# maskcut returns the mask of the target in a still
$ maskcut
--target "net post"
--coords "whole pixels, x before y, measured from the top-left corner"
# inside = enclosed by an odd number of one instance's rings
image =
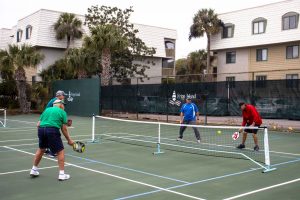
[[[264,173],[276,170],[276,168],[271,168],[270,159],[269,147],[268,134],[268,129],[267,127],[263,127],[264,129],[264,146],[265,162],[265,167],[263,171],[263,173]]]
[[[92,119],[92,137],[91,141],[88,142],[92,143],[98,143],[99,141],[99,139],[95,139],[95,114],[93,114]]]
[[[161,151],[160,146],[161,132],[161,123],[158,123],[158,134],[157,147],[157,151],[152,154],[156,155],[160,154],[165,153]]]
[[[4,122],[3,126],[6,127],[6,109],[4,109]]]

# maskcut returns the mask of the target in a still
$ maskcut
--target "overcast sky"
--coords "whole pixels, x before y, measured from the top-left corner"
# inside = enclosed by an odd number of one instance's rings
[[[177,30],[176,59],[186,57],[191,52],[197,50],[206,48],[206,38],[198,39],[188,40],[189,28],[191,25],[194,14],[200,9],[205,8],[213,8],[217,14],[266,4],[281,1],[283,0],[228,0],[224,1],[220,0],[0,0],[0,28],[10,28],[15,25],[16,25],[18,20],[42,8],[47,9],[74,13],[83,15],[87,13],[87,9],[92,5],[99,5],[116,6],[123,9],[132,6],[134,11],[131,16],[131,22],[168,28]]]

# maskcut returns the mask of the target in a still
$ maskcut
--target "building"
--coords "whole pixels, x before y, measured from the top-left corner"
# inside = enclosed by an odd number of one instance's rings
[[[220,32],[212,37],[211,42],[211,49],[218,56],[217,67],[218,74],[217,81],[234,81],[255,80],[259,81],[285,79],[298,79],[300,72],[300,60],[299,56],[300,34],[299,20],[300,8],[300,0],[287,0],[284,1],[246,9],[226,13],[217,15],[225,24]]]
[[[42,9],[19,20],[18,19],[17,25],[10,29],[0,29],[0,49],[5,49],[8,44],[23,44],[25,43],[35,47],[46,56],[41,64],[35,69],[26,70],[27,81],[31,81],[39,80],[38,74],[44,69],[55,62],[57,60],[63,57],[67,44],[66,40],[57,40],[55,37],[55,32],[53,26],[54,24],[62,13],[57,11]],[[145,73],[150,77],[156,76],[161,78],[159,78],[146,81],[143,83],[161,83],[163,76],[173,75],[175,70],[175,47],[177,34],[176,30],[157,27],[139,24],[134,24],[134,27],[139,30],[138,37],[149,47],[153,47],[156,49],[156,53],[150,60],[156,64],[147,69]],[[75,47],[81,47],[83,41],[78,39],[70,43],[70,48]],[[89,32],[88,26],[82,26],[84,34],[88,34]],[[84,15],[76,15],[77,18],[84,22]]]

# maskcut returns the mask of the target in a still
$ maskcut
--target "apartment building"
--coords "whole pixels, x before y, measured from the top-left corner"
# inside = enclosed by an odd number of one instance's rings
[[[27,81],[34,81],[40,79],[38,75],[42,70],[46,68],[57,60],[63,57],[67,44],[66,40],[57,40],[55,36],[54,24],[62,13],[62,12],[44,9],[42,9],[19,20],[15,26],[11,29],[0,29],[0,49],[6,49],[8,44],[16,44],[20,45],[25,43],[32,46],[36,47],[39,51],[45,55],[45,59],[37,67],[37,69],[31,69],[26,71]],[[143,40],[148,47],[153,47],[156,49],[156,53],[153,57],[149,58],[155,65],[152,66],[144,72],[149,76],[155,76],[160,77],[168,75],[173,75],[175,70],[175,50],[177,33],[176,30],[158,27],[139,24],[134,24],[134,27],[139,30],[138,37]],[[82,43],[82,39],[77,39],[71,42],[70,48],[77,47],[81,47]],[[145,80],[144,83],[160,83],[162,79]],[[84,35],[89,34],[89,27],[82,25]],[[76,15],[77,18],[84,22],[84,15]]]
[[[225,24],[220,33],[213,36],[211,40],[211,49],[218,56],[217,67],[218,74],[217,81],[236,81],[253,80],[262,81],[266,80],[299,79],[300,71],[300,60],[299,56],[300,34],[299,20],[300,8],[300,0],[288,0],[284,1],[236,11],[220,14],[218,16]]]

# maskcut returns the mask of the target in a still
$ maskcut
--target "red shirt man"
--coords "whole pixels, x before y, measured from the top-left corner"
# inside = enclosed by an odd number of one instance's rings
[[[242,125],[243,126],[249,127],[250,126],[254,127],[258,127],[262,124],[262,120],[259,114],[254,106],[249,104],[245,104],[244,102],[241,102],[239,105],[242,111],[243,120]],[[245,129],[241,128],[239,131],[240,133],[243,132],[243,135],[242,142],[237,148],[241,149],[245,148],[245,143],[247,138],[247,134],[250,133],[252,133],[255,145],[254,150],[257,151],[259,150],[258,141],[257,135],[258,129]]]

